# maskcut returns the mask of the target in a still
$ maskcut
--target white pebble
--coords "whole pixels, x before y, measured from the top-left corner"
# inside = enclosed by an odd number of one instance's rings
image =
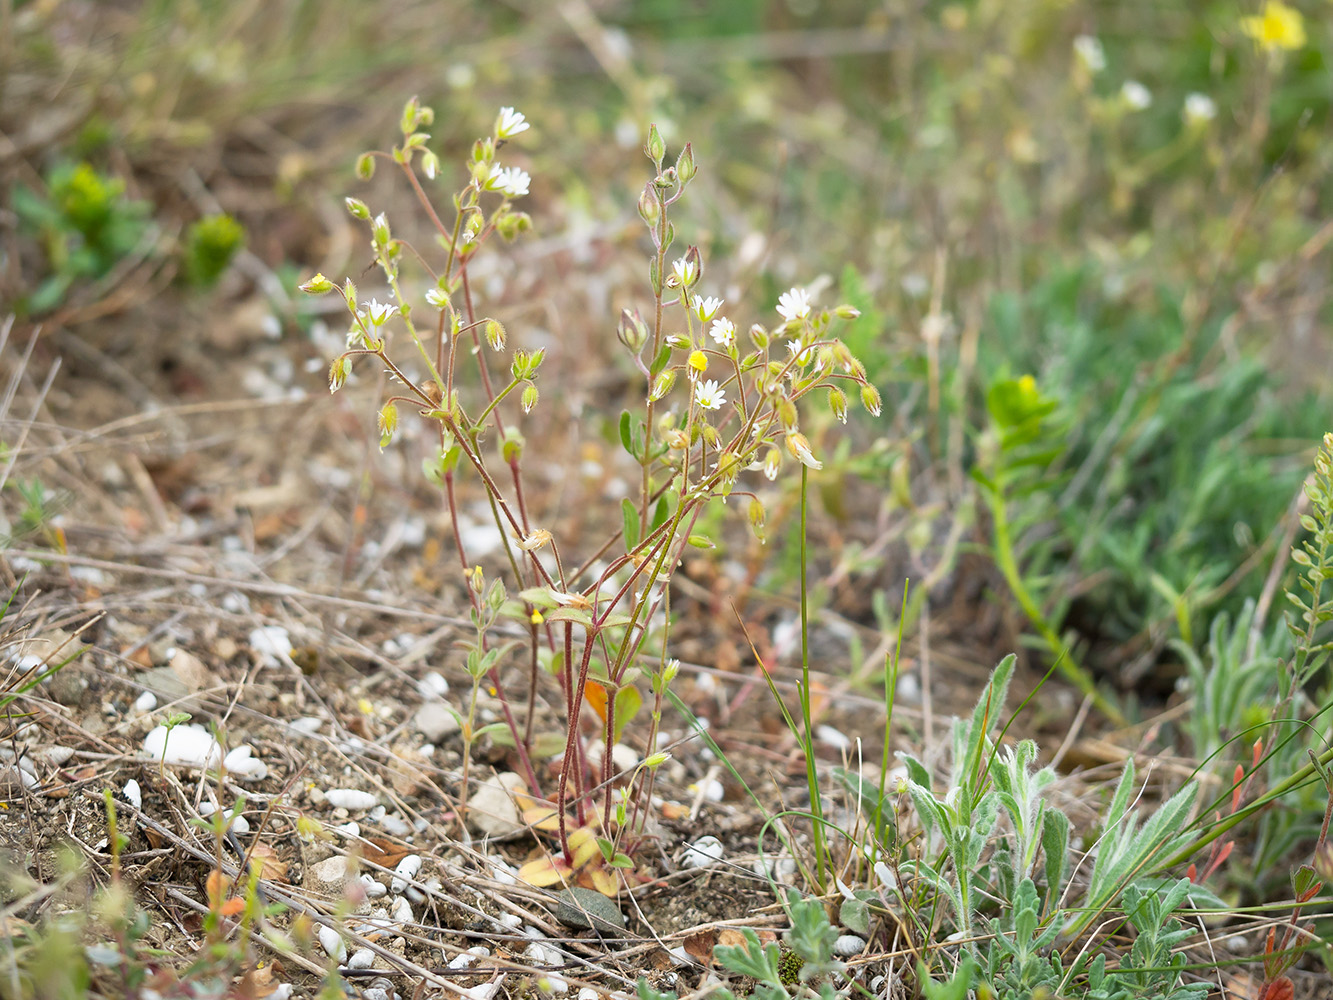
[[[351,839],[359,838],[361,833],[359,824],[354,821],[349,822],[333,827],[333,832],[343,837]]]
[[[347,969],[366,969],[370,968],[374,961],[375,956],[373,950],[366,948],[359,948],[348,959],[346,965]]]
[[[417,689],[423,700],[442,699],[449,691],[449,683],[438,671],[429,671],[417,683]]]
[[[577,994],[577,1000],[600,1000],[600,995],[596,989],[589,987],[582,987]]]
[[[313,735],[321,729],[325,721],[317,717],[306,716],[297,718],[289,723],[290,727],[300,733],[308,735]]]
[[[839,936],[834,943],[833,949],[835,954],[845,957],[860,954],[866,948],[866,941],[857,935],[853,934],[845,934]]]
[[[126,800],[137,809],[142,808],[142,796],[139,784],[136,779],[130,779],[124,787],[123,794]]]
[[[415,916],[410,903],[405,897],[399,896],[393,902],[390,913],[391,918],[396,924],[406,925],[415,923]]]
[[[66,763],[75,753],[73,748],[60,745],[53,745],[46,748],[36,751],[35,755],[45,760],[53,766],[60,766]]]
[[[257,757],[252,756],[253,750],[249,745],[242,744],[228,753],[224,759],[224,768],[230,773],[244,780],[257,781],[267,777],[267,765]]]
[[[145,714],[154,710],[158,704],[156,695],[151,691],[144,691],[135,701],[133,706],[136,713],[141,714]]]
[[[388,891],[385,886],[368,873],[364,873],[359,876],[360,881],[364,884],[367,898],[372,899],[382,898]]]
[[[491,954],[490,949],[484,946],[474,946],[461,953],[449,962],[448,967],[455,970],[469,968],[476,963],[479,958],[489,957]]]
[[[838,751],[845,751],[850,750],[853,744],[851,739],[839,730],[830,725],[823,724],[816,727],[815,736],[820,742]]]
[[[501,915],[497,918],[499,923],[505,927],[511,929],[516,930],[522,926],[522,918],[517,914],[507,913]]]
[[[211,734],[201,726],[192,724],[174,726],[169,732],[167,726],[158,726],[148,733],[144,740],[143,751],[149,758],[166,764],[193,767],[215,767],[221,762],[222,754],[221,748]]]
[[[281,626],[262,626],[251,630],[248,637],[249,644],[254,652],[258,655],[262,664],[266,666],[276,666],[283,658],[289,658],[294,648],[287,629]]]
[[[323,949],[329,957],[340,963],[346,959],[346,945],[338,931],[330,927],[321,925],[318,932],[318,939]]]
[[[327,802],[335,808],[343,808],[352,811],[364,811],[372,809],[378,802],[377,797],[370,793],[355,789],[336,788],[326,790],[324,794]]]
[[[723,846],[717,838],[712,836],[705,836],[697,840],[686,849],[682,862],[685,867],[692,868],[703,868],[721,860],[725,853]]]
[[[247,819],[242,815],[237,814],[230,822],[229,828],[232,832],[238,835],[244,835],[250,832],[250,825]]]
[[[411,827],[406,822],[396,815],[388,814],[379,819],[379,825],[388,833],[392,836],[401,837],[406,837],[411,831]]]

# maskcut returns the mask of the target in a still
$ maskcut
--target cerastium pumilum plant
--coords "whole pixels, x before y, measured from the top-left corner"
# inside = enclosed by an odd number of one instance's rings
[[[512,240],[531,224],[512,202],[528,192],[529,176],[497,158],[506,143],[530,127],[511,107],[500,110],[492,135],[473,144],[466,183],[452,198],[452,226],[441,219],[426,188],[439,172],[439,158],[427,148],[433,112],[413,98],[402,112],[402,145],[358,159],[358,173],[367,179],[380,159],[398,165],[436,232],[443,259],[434,261],[393,235],[388,219],[354,198],[346,201],[352,215],[370,224],[375,259],[387,283],[387,302],[363,298],[350,278],[340,286],[318,274],[301,287],[311,294],[336,293],[344,299],[351,319],[347,349],[331,363],[330,387],[337,392],[359,359],[372,358],[387,370],[395,390],[378,413],[383,446],[395,436],[401,409],[411,408],[433,424],[439,450],[425,465],[426,477],[443,488],[451,514],[458,513],[458,478],[467,471],[481,484],[501,535],[509,579],[488,579],[454,532],[477,632],[466,659],[472,677],[495,688],[505,720],[487,729],[513,740],[532,796],[553,799],[538,827],[558,833],[560,853],[536,879],[566,879],[588,859],[617,868],[633,867],[625,851],[642,831],[655,771],[668,757],[655,749],[665,695],[678,667],[668,654],[669,582],[687,546],[712,544],[693,532],[707,505],[745,496],[749,526],[762,537],[765,509],[746,479],[757,472],[773,481],[786,466],[821,468],[799,420],[802,404],[816,392],[845,421],[850,393],[876,415],[881,402],[863,367],[834,333],[838,321],[855,318],[855,308],[817,309],[799,287],[781,296],[775,328],[754,324],[745,336],[723,312],[723,300],[706,294],[705,265],[697,246],[674,255],[675,231],[670,215],[698,170],[689,143],[668,166],[665,143],[654,125],[644,147],[653,169],[637,205],[653,245],[648,270],[652,306],[622,311],[616,334],[642,378],[642,411],[621,414],[619,437],[638,470],[630,494],[622,498],[618,530],[586,553],[568,553],[523,484],[524,420],[539,403],[537,379],[545,351],[511,350],[506,376],[497,360],[510,349],[504,325],[481,311],[468,275],[471,262],[493,235]],[[535,694],[542,665],[555,675],[562,693],[567,733],[555,788],[544,790],[532,760]],[[632,685],[645,676],[652,693],[647,755],[617,791],[611,750],[629,715],[643,702]],[[578,723],[587,702],[604,722],[599,774],[591,774]],[[528,691],[524,711],[502,680],[502,669],[525,642]],[[465,750],[462,798],[466,802],[468,748],[484,731],[473,726],[477,686],[470,705],[459,713]],[[405,262],[415,260],[420,279],[405,278]]]

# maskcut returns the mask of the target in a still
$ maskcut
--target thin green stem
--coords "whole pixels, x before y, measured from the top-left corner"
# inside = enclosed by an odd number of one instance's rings
[[[801,471],[800,519],[800,595],[802,675],[799,691],[804,731],[803,738],[808,787],[811,802],[812,824],[817,873],[816,882],[821,894],[825,887],[826,850],[821,797],[816,769],[811,708],[807,560],[808,467],[802,462]]]

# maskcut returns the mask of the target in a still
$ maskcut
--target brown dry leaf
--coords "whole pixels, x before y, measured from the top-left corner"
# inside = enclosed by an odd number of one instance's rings
[[[541,857],[525,863],[517,873],[519,879],[525,883],[539,888],[563,883],[573,874],[573,870],[560,859],[548,857]]]
[[[282,971],[281,964],[276,961],[267,965],[260,965],[250,970],[243,976],[239,986],[240,996],[257,1000],[272,995],[282,983],[275,978],[275,974]]]
[[[716,943],[716,947],[745,947],[747,942],[744,933],[735,927],[724,927],[719,929]],[[767,929],[759,929],[755,931],[762,944],[774,943],[777,939],[776,933]]]
[[[718,934],[716,929],[710,928],[688,936],[683,941],[684,950],[691,956],[706,966],[711,964],[714,947],[718,940]]]
[[[255,845],[250,855],[251,863],[258,866],[260,877],[269,880],[277,882],[287,882],[289,864],[281,859],[271,845],[260,843]]]
[[[668,801],[661,804],[661,812],[664,819],[673,821],[683,819],[688,817],[690,810],[688,805]]]
[[[148,669],[153,667],[152,655],[147,646],[143,645],[136,649],[125,658],[128,662],[144,669]]]
[[[393,868],[408,854],[414,853],[414,849],[410,846],[387,838],[371,836],[362,838],[367,842],[362,845],[362,856],[365,860],[387,868]]]

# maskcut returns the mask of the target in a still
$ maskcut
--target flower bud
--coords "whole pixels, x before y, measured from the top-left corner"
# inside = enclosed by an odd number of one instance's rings
[[[881,413],[881,398],[877,388],[867,382],[861,386],[860,394],[862,403],[866,410],[874,416],[878,417]]]
[[[345,356],[338,356],[331,364],[329,375],[330,392],[335,393],[343,386],[350,372],[350,359]]]
[[[752,530],[761,542],[765,540],[764,530],[766,522],[766,513],[762,502],[756,498],[752,498],[749,504],[747,512],[747,519]]]
[[[798,417],[796,407],[793,401],[785,396],[776,401],[775,407],[780,421],[785,429],[790,430],[796,426]]]
[[[648,330],[638,310],[622,309],[620,320],[617,330],[617,336],[621,343],[636,355],[647,341]]]
[[[526,440],[520,431],[515,427],[508,427],[500,443],[500,450],[503,460],[508,464],[512,465],[521,460],[526,444]]]
[[[377,246],[385,246],[389,243],[391,234],[389,225],[386,214],[382,212],[375,217],[373,224],[373,237],[374,241]]]
[[[524,386],[521,396],[521,404],[524,414],[532,413],[531,412],[538,402],[539,395],[539,391],[534,383],[529,382]]]
[[[822,469],[822,463],[813,456],[808,440],[803,434],[794,431],[787,434],[786,439],[786,445],[790,453],[810,469],[817,470]]]
[[[696,349],[691,351],[688,357],[688,365],[692,372],[697,373],[702,373],[707,369],[708,363],[708,358],[704,351]]]
[[[357,302],[357,287],[350,278],[346,278],[343,287],[343,295],[350,309],[355,311]]]
[[[767,452],[764,460],[763,471],[766,478],[771,481],[775,480],[782,464],[782,457],[780,451],[775,447],[770,447]]]
[[[659,166],[665,155],[665,144],[656,125],[651,123],[648,136],[644,148],[645,155],[653,162],[655,166]]]
[[[678,157],[675,167],[677,175],[682,186],[688,183],[697,172],[692,152],[691,144],[687,142]]]
[[[373,154],[369,152],[365,152],[360,155],[356,161],[355,172],[358,178],[362,180],[368,180],[372,178],[375,170],[375,159]]]
[[[383,406],[378,415],[378,425],[381,436],[380,444],[381,450],[390,442],[398,427],[398,413],[396,404],[390,401]]]
[[[485,338],[488,345],[495,351],[500,351],[505,347],[506,339],[506,332],[504,326],[495,319],[487,319],[485,326]]]
[[[661,206],[651,183],[645,186],[638,201],[638,211],[641,218],[650,229],[655,229],[659,223],[661,212]]]
[[[347,197],[345,200],[345,205],[350,215],[355,218],[361,220],[370,220],[370,215],[369,210],[364,201],[353,197]]]
[[[330,291],[335,287],[331,281],[321,273],[318,273],[310,279],[299,286],[299,290],[308,294],[317,295],[325,294]]]
[[[770,341],[770,337],[768,331],[760,324],[756,323],[751,326],[749,333],[752,342],[757,349],[764,350],[768,348]]]
[[[666,396],[672,389],[676,380],[676,369],[668,369],[659,373],[655,381],[649,398],[654,401],[659,400]]]
[[[437,154],[433,151],[428,150],[423,153],[421,164],[423,172],[429,180],[434,180],[439,171],[439,159]]]
[[[861,313],[859,309],[850,304],[840,304],[834,308],[834,314],[838,317],[845,320],[854,320],[860,317]]]
[[[846,424],[847,420],[847,413],[848,403],[846,395],[839,387],[832,387],[829,391],[828,399],[830,408],[833,413],[840,423]]]
[[[739,457],[733,452],[726,450],[719,455],[716,468],[723,482],[727,484],[733,483],[741,470],[742,464]]]

